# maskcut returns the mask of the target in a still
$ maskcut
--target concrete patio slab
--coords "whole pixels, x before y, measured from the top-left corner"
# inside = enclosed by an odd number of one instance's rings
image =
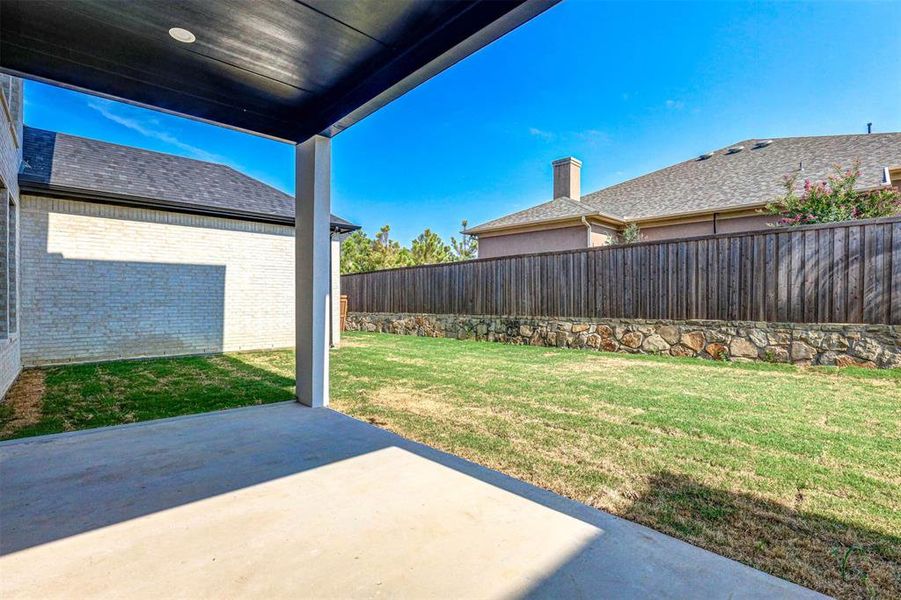
[[[756,598],[819,597],[815,593],[701,549],[326,409],[308,409],[292,402],[0,444],[0,598],[108,597],[149,598],[411,597],[416,598],[608,597],[623,598]]]

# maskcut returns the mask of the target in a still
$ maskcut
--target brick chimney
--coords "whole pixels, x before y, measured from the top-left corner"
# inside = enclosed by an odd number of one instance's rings
[[[581,161],[573,157],[568,157],[553,161],[553,187],[554,199],[562,197],[567,197],[576,200],[580,200],[580,181]]]

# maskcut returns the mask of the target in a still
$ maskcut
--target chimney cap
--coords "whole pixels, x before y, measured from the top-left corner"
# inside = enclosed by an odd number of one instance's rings
[[[580,167],[582,166],[582,162],[574,157],[570,156],[554,160],[552,163],[553,166],[568,164],[574,164]]]

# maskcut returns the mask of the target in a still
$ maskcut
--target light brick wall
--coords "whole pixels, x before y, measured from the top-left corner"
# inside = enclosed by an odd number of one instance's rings
[[[21,371],[22,365],[20,354],[20,345],[18,339],[5,342],[0,342],[0,399],[2,399]]]
[[[294,230],[287,226],[25,195],[22,199],[21,304],[22,359],[26,366],[51,363],[286,347],[294,345]]]
[[[0,74],[0,84],[11,99],[8,105],[0,98],[0,189],[8,191],[14,202],[19,202],[19,192],[17,175],[21,158],[22,110],[22,80]],[[4,339],[0,339],[0,398],[2,398],[21,370],[19,333],[9,333]],[[5,257],[12,252],[5,238],[0,241],[0,254],[4,259],[2,278],[16,277],[18,270],[15,266],[6,273]],[[18,328],[14,324],[4,324],[3,331],[14,331]],[[4,291],[1,304],[6,315],[6,295]],[[5,203],[5,191],[0,200]],[[12,285],[11,289],[16,290],[20,286]],[[15,311],[11,316],[15,319]],[[11,254],[18,255],[18,251]]]
[[[18,199],[19,193],[17,176],[21,159],[22,121],[22,80],[5,75],[0,74],[0,82],[4,89],[10,90],[11,100],[9,107],[0,106],[0,179],[3,185],[11,191],[14,197]],[[11,111],[9,116],[6,107]],[[13,121],[9,121],[12,115]],[[0,103],[4,102],[0,98]]]

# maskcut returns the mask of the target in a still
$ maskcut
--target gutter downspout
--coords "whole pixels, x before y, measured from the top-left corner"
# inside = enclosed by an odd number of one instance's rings
[[[590,223],[587,220],[585,216],[581,216],[581,222],[586,226],[587,230],[587,248],[592,247],[591,239],[592,231]]]

